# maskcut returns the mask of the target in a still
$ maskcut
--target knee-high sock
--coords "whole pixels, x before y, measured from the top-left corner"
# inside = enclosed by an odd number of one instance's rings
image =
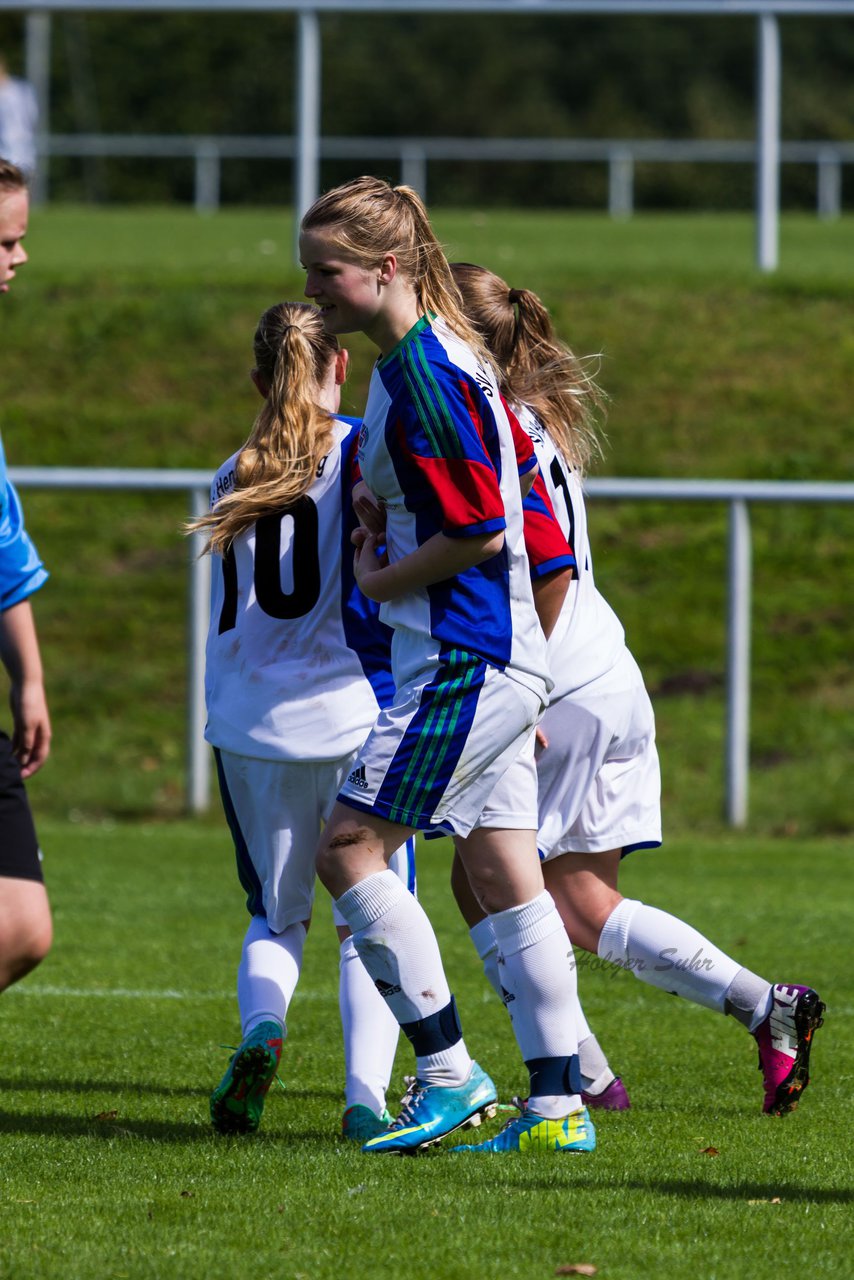
[[[280,934],[274,934],[269,930],[265,916],[253,916],[244,939],[237,980],[238,1002],[244,1038],[260,1021],[273,1021],[281,1025],[284,1034],[287,1010],[300,976],[306,931],[302,923],[293,924]]]
[[[576,974],[571,945],[551,895],[545,890],[533,901],[490,915],[498,949],[500,981],[519,1047],[531,1075],[530,1105],[535,1113],[557,1119],[580,1107],[575,1004],[577,997]]]
[[[465,1046],[434,933],[424,909],[391,870],[371,874],[343,894],[335,903],[351,930],[355,948],[377,988],[415,1049],[417,1078],[428,1083],[459,1086],[467,1079],[472,1061]]]
[[[719,1012],[731,1012],[747,1025],[757,1018],[757,1010],[766,1007],[770,985],[721,951],[691,926],[668,913],[635,900],[623,899],[610,915],[600,935],[598,954],[630,969],[639,980]]]
[[[368,1107],[379,1115],[385,1110],[386,1092],[391,1076],[399,1035],[399,1025],[377,989],[357,953],[352,937],[348,937],[341,943],[339,973],[339,1006],[343,1030],[345,1065],[345,1098],[347,1107],[358,1104]]]
[[[594,1093],[601,1092],[616,1078],[597,1039],[590,1029],[577,992],[574,1007],[579,1063],[582,1089]],[[485,975],[499,999],[503,1001],[504,995],[499,974],[498,949],[490,917],[486,917],[470,928],[470,936],[483,966]]]

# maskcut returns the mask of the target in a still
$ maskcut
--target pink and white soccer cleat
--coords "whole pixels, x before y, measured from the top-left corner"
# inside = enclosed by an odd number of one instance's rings
[[[809,1061],[813,1032],[822,1025],[825,1005],[811,988],[798,985],[777,984],[772,987],[772,1005],[769,1013],[753,1033],[759,1048],[759,1066],[763,1073],[765,1092],[763,1111],[768,1114],[781,1116],[795,1110],[802,1093],[809,1083]]]

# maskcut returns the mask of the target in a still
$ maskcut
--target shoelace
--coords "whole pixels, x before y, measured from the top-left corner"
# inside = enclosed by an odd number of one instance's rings
[[[414,1108],[421,1097],[426,1091],[426,1087],[421,1085],[416,1076],[404,1076],[404,1083],[406,1087],[406,1091],[401,1099],[401,1109],[399,1115],[394,1119],[389,1127],[391,1129],[400,1128],[414,1121]]]

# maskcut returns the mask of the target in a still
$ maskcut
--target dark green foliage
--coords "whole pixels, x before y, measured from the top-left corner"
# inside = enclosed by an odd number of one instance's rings
[[[379,15],[342,13],[323,15],[322,129],[326,135],[617,138],[751,138],[755,130],[756,21],[749,17],[609,16]],[[289,134],[294,126],[295,19],[291,14],[173,13],[57,13],[52,22],[51,130],[56,133]],[[781,18],[783,62],[783,136],[789,139],[849,139],[854,103],[850,66],[854,55],[854,24],[849,17]],[[468,164],[446,162],[430,165],[430,198],[443,203],[601,208],[605,198],[605,165]],[[193,193],[190,161],[52,160],[51,184],[55,199],[189,201]],[[635,189],[639,207],[744,209],[752,202],[753,175],[749,165],[639,165]],[[256,205],[290,200],[291,178],[287,162],[227,161],[223,168],[223,200]],[[783,196],[789,208],[815,205],[815,175],[809,167],[784,167]],[[22,21],[18,15],[0,15],[0,43],[16,72],[22,68]],[[370,167],[369,159],[349,165],[329,162],[323,169],[326,186]]]

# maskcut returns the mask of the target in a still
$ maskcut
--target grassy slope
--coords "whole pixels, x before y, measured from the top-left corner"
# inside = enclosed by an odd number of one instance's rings
[[[603,352],[601,380],[613,398],[602,474],[848,479],[852,448],[850,389],[854,222],[784,221],[779,276],[761,279],[752,266],[752,227],[748,218],[639,218],[621,225],[594,216],[444,213],[436,221],[452,256],[480,261],[541,292],[576,350]],[[279,212],[225,213],[204,221],[185,211],[51,210],[35,215],[30,240],[33,261],[4,302],[4,383],[0,423],[9,457],[18,464],[214,466],[244,438],[256,406],[247,375],[253,326],[261,309],[280,296],[301,296],[289,220]],[[38,602],[57,729],[55,761],[32,788],[40,812],[93,814],[177,813],[183,797],[185,548],[175,531],[185,514],[182,498],[30,494],[26,498],[30,525],[54,577]],[[761,832],[843,831],[854,825],[845,729],[853,701],[841,584],[852,579],[850,508],[755,508],[752,823]],[[590,514],[599,583],[622,617],[656,700],[669,829],[716,829],[720,815],[724,601],[725,513],[721,507],[598,503]],[[372,353],[356,339],[349,411],[361,403]]]
[[[337,953],[326,900],[319,902],[282,1067],[287,1092],[272,1092],[258,1139],[218,1141],[207,1128],[207,1093],[220,1076],[236,1030],[232,976],[245,920],[225,832],[188,824],[82,828],[48,822],[43,833],[56,916],[56,946],[47,963],[0,1000],[2,1166],[0,1170],[0,1277],[4,1280],[220,1280],[256,1275],[335,1280],[342,1275],[411,1280],[543,1280],[564,1263],[591,1262],[603,1279],[777,1280],[782,1257],[787,1272],[821,1277],[846,1274],[850,1255],[850,1159],[840,1120],[849,1106],[852,976],[835,951],[845,928],[843,880],[852,849],[823,841],[696,840],[628,859],[623,888],[691,919],[722,947],[768,978],[814,982],[830,1010],[813,1057],[813,1083],[797,1113],[779,1122],[759,1114],[761,1089],[752,1042],[734,1022],[665,997],[627,975],[582,967],[579,979],[588,1017],[632,1093],[632,1113],[597,1117],[599,1148],[593,1157],[462,1159],[441,1151],[415,1161],[363,1157],[335,1141],[343,1091],[336,1001]],[[433,843],[420,858],[421,894],[436,925],[472,1049],[494,1075],[504,1102],[525,1085],[505,1015],[486,985],[447,892],[448,845]],[[394,1078],[397,1089],[411,1058],[401,1049]]]

